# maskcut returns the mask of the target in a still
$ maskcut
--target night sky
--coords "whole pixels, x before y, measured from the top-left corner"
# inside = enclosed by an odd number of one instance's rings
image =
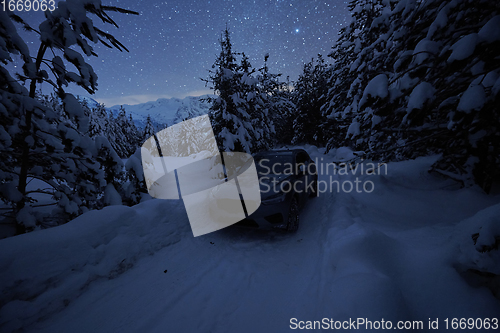
[[[98,76],[98,91],[93,98],[110,106],[116,104],[135,104],[160,98],[194,96],[210,92],[199,78],[207,78],[211,67],[220,50],[218,40],[227,23],[230,31],[234,51],[247,53],[253,66],[259,69],[262,65],[265,53],[269,53],[270,71],[296,80],[304,64],[320,53],[326,57],[335,42],[341,27],[350,21],[346,1],[334,0],[327,1],[311,0],[245,0],[241,1],[221,0],[202,1],[188,0],[151,1],[103,0],[103,4],[118,6],[140,12],[139,16],[112,13],[113,17],[121,28],[117,29],[109,25],[107,31],[113,34],[129,49],[129,53],[108,49],[101,45],[94,47],[99,56],[89,60]],[[20,15],[37,26],[44,16],[24,13]],[[83,89],[73,88],[69,92],[84,94]],[[105,26],[95,19],[99,28]]]

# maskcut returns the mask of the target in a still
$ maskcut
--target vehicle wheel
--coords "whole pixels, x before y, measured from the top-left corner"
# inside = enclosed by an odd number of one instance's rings
[[[299,207],[297,199],[293,196],[291,203],[288,216],[287,228],[285,229],[289,232],[294,232],[298,230],[299,224]]]
[[[318,195],[318,184],[317,179],[313,181],[313,186],[312,184],[313,191],[311,191],[310,196],[312,198],[317,197]]]

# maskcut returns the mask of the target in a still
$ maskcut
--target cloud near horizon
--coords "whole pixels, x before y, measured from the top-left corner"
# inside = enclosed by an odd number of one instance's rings
[[[182,99],[186,97],[191,96],[195,97],[203,95],[213,95],[213,90],[205,89],[201,90],[192,91],[186,94],[179,96],[174,96],[167,94],[149,94],[137,95],[119,96],[103,98],[93,98],[97,101],[104,104],[105,106],[110,107],[116,105],[123,105],[127,104],[130,105],[134,105],[148,102],[152,101],[156,101],[157,99],[164,98],[168,99],[173,98],[178,98]]]

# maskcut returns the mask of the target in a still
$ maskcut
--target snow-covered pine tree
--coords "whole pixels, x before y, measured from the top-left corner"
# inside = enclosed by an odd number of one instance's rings
[[[226,28],[219,41],[221,48],[220,54],[215,61],[210,72],[210,77],[206,82],[211,84],[210,88],[219,96],[214,99],[209,114],[216,139],[220,151],[235,151],[250,152],[251,148],[251,138],[247,129],[250,125],[250,115],[245,112],[242,114],[236,105],[242,103],[238,94],[238,89],[240,77],[237,74],[238,70],[238,66],[235,55],[233,51],[228,28]]]
[[[20,38],[12,21],[21,23],[27,30],[36,31],[13,13],[1,12],[0,33],[1,62],[6,63],[12,61],[11,54],[21,54],[23,73],[17,75],[18,79],[28,83],[29,90],[18,84],[3,67],[0,72],[2,76],[0,108],[3,131],[1,131],[3,144],[1,148],[2,158],[8,161],[1,164],[2,201],[12,208],[12,214],[7,216],[17,221],[18,233],[33,229],[46,217],[34,210],[37,206],[36,201],[31,197],[32,191],[52,194],[60,213],[54,212],[52,217],[62,222],[83,212],[97,196],[100,176],[98,164],[92,162],[92,140],[82,134],[88,130],[88,123],[83,110],[75,97],[62,89],[71,82],[76,83],[92,94],[95,90],[97,77],[91,66],[87,64],[78,49],[87,56],[96,55],[88,42],[100,43],[123,50],[124,46],[110,34],[96,28],[87,13],[94,14],[105,23],[117,24],[106,13],[110,11],[137,14],[117,7],[101,6],[100,1],[75,0],[70,2],[60,2],[54,12],[46,12],[46,19],[39,26],[40,44],[36,57],[32,58],[24,41]],[[65,118],[61,119],[57,113],[36,100],[37,82],[47,82],[55,87],[64,107]],[[27,186],[30,179],[37,179],[46,184],[45,189],[30,190]],[[66,71],[66,63],[70,63],[76,67],[78,73]],[[52,72],[53,80],[47,73]]]
[[[78,102],[80,103],[82,110],[86,118],[89,119],[89,126],[90,124],[90,119],[91,109],[88,103],[87,99],[82,98],[78,97]]]
[[[120,135],[120,130],[117,125],[116,120],[112,112],[106,112],[105,125],[105,135],[104,135],[108,140],[111,145],[111,146],[116,153],[119,149],[120,147],[118,143],[117,145],[117,139]]]
[[[373,19],[369,29],[354,35],[359,42],[352,43],[348,34],[341,37],[337,49],[332,55],[336,61],[332,78],[333,85],[324,108],[328,114],[336,119],[350,119],[346,134],[373,158],[384,160],[412,158],[433,153],[442,153],[442,158],[433,166],[433,170],[468,185],[474,180],[487,191],[494,181],[500,180],[499,164],[500,160],[500,128],[497,104],[500,83],[497,79],[500,75],[497,48],[500,43],[500,9],[497,4],[487,1],[451,0],[443,1],[432,0],[424,2],[410,1],[383,1],[378,15]],[[346,58],[341,45],[353,49]],[[351,89],[342,91],[341,86],[352,82]],[[344,145],[349,141],[342,139],[335,144]],[[355,79],[351,74],[351,68],[355,69]],[[363,54],[372,54],[367,59]],[[346,59],[352,59],[352,66]]]
[[[104,104],[99,104],[89,111],[89,128],[88,132],[89,136],[93,138],[98,136],[102,136],[106,137],[115,151],[122,159],[132,155],[140,144],[141,136],[130,114],[128,117],[125,110],[121,105],[116,118],[105,108]]]
[[[127,141],[127,136],[126,132],[128,119],[127,120],[125,109],[120,105],[120,109],[115,119],[110,111],[109,113],[108,120],[107,137],[110,142],[112,147],[118,155],[119,157],[124,158],[128,157],[129,145]]]
[[[456,1],[433,1],[419,4],[418,9],[407,15],[403,24],[407,33],[403,36],[394,35],[394,42],[402,46],[394,60],[401,65],[389,82],[394,82],[408,74],[405,89],[401,89],[401,95],[396,101],[400,107],[401,126],[408,129],[402,138],[406,143],[419,140],[418,145],[406,145],[399,151],[406,156],[422,155],[431,152],[442,152],[442,158],[433,166],[433,170],[469,185],[474,181],[488,191],[492,183],[500,180],[500,115],[498,107],[500,87],[500,67],[498,52],[500,41],[500,7],[498,3],[483,0],[477,1],[460,0]],[[403,51],[412,52],[410,57]],[[400,84],[405,82],[401,79]]]
[[[275,130],[273,143],[277,145],[289,145],[292,141],[294,136],[293,127],[293,122],[296,109],[296,105],[293,103],[292,92],[292,84],[287,76],[287,81],[283,82],[279,81],[278,77],[273,78],[270,80],[263,75],[264,82],[262,84],[264,88],[264,92],[267,92],[270,96],[270,102],[268,107]],[[267,84],[272,81],[274,83]]]
[[[106,128],[108,115],[104,104],[99,103],[98,105],[92,108],[89,117],[89,129],[88,133],[90,137],[103,136],[107,134]]]
[[[267,88],[271,89],[270,82],[265,82],[261,75],[257,75],[248,58],[243,52],[242,57],[237,74],[239,86],[237,86],[237,93],[233,95],[233,99],[240,114],[244,116],[248,114],[249,118],[244,120],[250,123],[244,126],[250,137],[250,152],[254,152],[267,149],[273,145],[275,130],[273,121],[270,115],[270,109],[272,106],[271,90],[266,91]],[[267,70],[267,80],[270,80],[271,76],[268,72],[267,67],[267,55],[265,58],[265,70]],[[262,83],[268,83],[267,87],[263,87]]]
[[[221,51],[212,68],[210,77],[206,81],[218,96],[213,101],[209,114],[220,151],[237,151],[250,153],[267,148],[272,144],[274,129],[273,123],[269,115],[267,94],[263,91],[258,79],[255,74],[256,70],[252,67],[247,56],[243,52],[239,65],[235,57],[241,54],[233,52],[231,43],[229,30],[226,28],[220,40]]]
[[[35,95],[35,99],[37,99],[42,104],[46,107],[54,111],[56,115],[57,118],[64,118],[68,119],[65,113],[63,104],[60,98],[55,93],[51,93],[48,95],[42,94],[41,91],[37,91]],[[76,126],[76,124],[73,125]]]
[[[146,121],[146,122],[142,135],[142,140],[141,144],[152,136],[156,133],[155,130],[152,120],[149,114],[148,115]]]
[[[0,151],[2,155],[0,159],[0,198],[4,204],[9,205],[12,211],[2,211],[2,217],[14,220],[16,218],[14,209],[16,204],[24,200],[24,194],[19,191],[17,187],[18,177],[18,170],[19,165],[18,161],[20,157],[18,152],[19,144],[15,142],[20,139],[22,110],[26,101],[31,102],[28,90],[17,81],[9,72],[5,67],[0,65]],[[14,25],[8,12],[0,11],[0,60],[4,66],[14,61],[13,56],[19,55],[25,63],[31,61],[28,47],[20,37]],[[28,211],[25,215],[29,225],[35,225],[36,221]]]
[[[189,122],[185,122],[176,125],[179,129],[176,133],[177,137],[169,137],[167,138],[159,136],[158,138],[162,146],[166,145],[170,151],[175,152],[175,156],[189,156],[199,152],[201,147],[211,152],[217,151],[217,146],[211,146],[213,141],[209,132],[204,133],[192,129],[206,128],[204,119],[195,118]]]
[[[347,145],[361,149],[362,142],[356,137],[360,129],[360,122],[372,117],[370,109],[360,110],[360,103],[363,96],[364,88],[369,81],[378,75],[388,71],[384,58],[388,51],[388,46],[385,41],[387,30],[387,22],[388,10],[393,4],[394,0],[351,0],[348,6],[352,17],[351,24],[341,29],[339,37],[332,51],[328,56],[334,60],[331,71],[328,85],[329,89],[322,109],[324,114],[328,119],[328,124],[324,125],[326,138],[328,141],[327,150],[340,145]]]
[[[134,154],[129,157],[125,165],[127,182],[124,186],[124,193],[123,198],[124,204],[131,206],[141,202],[142,198],[148,196],[148,192],[147,187],[145,181],[141,158],[141,149],[137,148]]]
[[[127,145],[127,157],[130,156],[136,152],[137,148],[139,148],[140,144],[142,143],[138,128],[136,126],[131,114],[130,113],[125,124],[125,133]]]
[[[292,124],[291,111],[296,107],[291,101],[291,96],[288,83],[279,81],[281,74],[270,73],[268,63],[269,53],[264,54],[264,66],[259,69],[260,73],[257,78],[259,82],[260,96],[263,102],[262,112],[260,118],[260,124],[255,122],[254,127],[258,128],[263,125],[263,138],[266,145],[262,149],[271,147],[279,143],[291,143],[291,128]]]
[[[303,73],[299,77],[294,87],[294,92],[292,95],[292,99],[296,107],[293,123],[293,129],[294,135],[291,143],[307,143],[319,145],[324,144],[322,127],[325,121],[321,108],[324,103],[324,97],[328,90],[327,83],[329,68],[325,63],[323,57],[319,54],[316,61],[313,59],[308,63],[304,65]]]
[[[121,204],[122,202],[121,196],[123,195],[123,191],[122,184],[125,180],[125,176],[123,170],[124,164],[120,157],[113,148],[112,145],[106,137],[98,136],[94,138],[97,154],[95,158],[100,165],[102,170],[104,171],[104,180],[105,182],[104,195],[101,202],[97,205],[97,208],[101,208],[104,206]]]

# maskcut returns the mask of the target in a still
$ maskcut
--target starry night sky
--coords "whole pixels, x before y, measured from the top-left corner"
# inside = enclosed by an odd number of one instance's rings
[[[231,33],[233,51],[246,53],[254,67],[261,68],[266,53],[270,54],[269,62],[271,72],[283,74],[283,81],[288,75],[292,81],[296,80],[304,65],[319,53],[326,57],[337,38],[340,28],[350,20],[346,1],[336,0],[325,1],[313,0],[245,0],[241,1],[221,0],[200,1],[190,0],[147,1],[135,0],[102,0],[103,4],[117,6],[137,11],[141,14],[137,16],[112,13],[113,17],[121,28],[117,29],[109,25],[106,30],[114,35],[129,49],[129,53],[108,49],[101,45],[94,47],[100,57],[88,59],[98,76],[98,91],[93,98],[110,106],[117,104],[135,104],[160,98],[194,96],[210,92],[200,78],[207,78],[211,67],[220,50],[218,40],[227,23]],[[37,27],[43,15],[30,13],[20,15]],[[81,88],[71,88],[70,93],[85,94]],[[101,29],[106,26],[94,20]]]

